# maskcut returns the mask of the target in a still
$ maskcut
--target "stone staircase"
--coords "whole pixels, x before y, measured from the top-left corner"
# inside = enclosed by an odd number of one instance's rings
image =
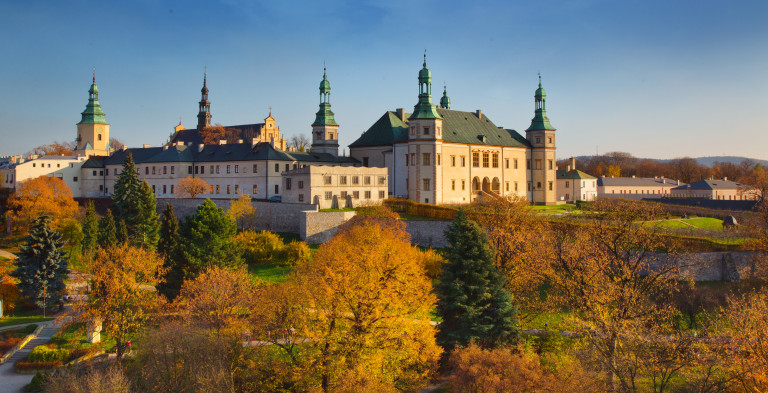
[[[53,326],[48,325],[41,330],[39,335],[35,338],[29,341],[25,346],[10,357],[7,363],[13,364],[17,361],[25,358],[36,346],[44,344],[48,342],[51,338],[57,331],[57,329],[52,327]]]

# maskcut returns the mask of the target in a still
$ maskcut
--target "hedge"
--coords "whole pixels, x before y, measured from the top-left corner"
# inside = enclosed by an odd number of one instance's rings
[[[67,360],[69,357],[69,351],[65,349],[51,348],[44,345],[41,345],[36,347],[31,351],[27,357],[28,362],[54,362],[58,361],[62,362]]]
[[[388,208],[397,213],[443,220],[453,220],[458,212],[457,208],[448,207],[414,202],[406,199],[388,199],[384,201],[384,205]]]

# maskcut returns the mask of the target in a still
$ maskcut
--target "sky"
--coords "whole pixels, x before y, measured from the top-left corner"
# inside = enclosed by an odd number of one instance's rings
[[[533,116],[538,73],[547,92],[547,113],[557,132],[557,157],[623,151],[639,157],[665,158],[730,155],[768,160],[768,1],[653,0],[471,1],[368,0],[280,1],[243,0],[23,1],[0,0],[0,120],[0,155],[23,154],[44,143],[74,140],[81,113],[85,108],[94,67],[101,103],[112,135],[131,147],[164,144],[179,120],[188,128],[195,127],[203,73],[207,69],[213,123],[228,125],[259,123],[271,112],[285,136],[309,135],[319,101],[318,87],[325,63],[331,87],[331,104],[338,124],[342,152],[386,111],[402,107],[411,112],[418,99],[417,77],[425,49],[433,80],[433,102],[438,102],[445,83],[454,110],[481,111],[496,125],[524,132]]]

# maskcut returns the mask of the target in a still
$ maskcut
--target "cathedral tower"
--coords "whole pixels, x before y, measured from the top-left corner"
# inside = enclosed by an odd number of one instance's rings
[[[207,71],[204,75],[204,82],[203,86],[201,90],[201,100],[199,103],[198,123],[197,127],[198,131],[211,125],[210,101],[208,101],[208,93],[209,91],[207,87]]]
[[[526,138],[530,143],[532,147],[529,158],[529,196],[533,204],[556,204],[556,161],[555,130],[546,115],[546,95],[541,83],[540,75],[538,88],[535,92],[535,114],[530,126],[526,131]]]
[[[77,125],[77,132],[76,147],[74,154],[80,156],[108,156],[110,148],[109,145],[109,129],[110,125],[105,121],[105,114],[100,105],[98,98],[99,91],[95,82],[95,72],[89,92],[89,100],[85,110],[81,114],[81,120]]]
[[[338,157],[338,130],[339,126],[335,120],[334,114],[331,110],[330,97],[330,85],[326,74],[326,70],[324,67],[324,75],[319,87],[320,95],[320,102],[318,111],[315,120],[312,124],[312,152],[317,153],[328,153]]]

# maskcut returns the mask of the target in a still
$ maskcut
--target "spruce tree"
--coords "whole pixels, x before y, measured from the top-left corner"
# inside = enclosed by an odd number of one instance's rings
[[[181,253],[184,259],[185,278],[194,278],[202,271],[211,266],[225,266],[229,267],[241,265],[240,255],[233,246],[231,239],[236,233],[236,223],[226,215],[224,211],[213,203],[210,199],[206,199],[197,209],[195,214],[186,217],[180,231],[182,242]]]
[[[19,280],[18,287],[24,296],[35,302],[40,308],[46,308],[58,303],[65,287],[64,281],[67,277],[68,263],[63,248],[64,242],[60,241],[61,234],[51,229],[50,224],[51,220],[50,216],[43,215],[35,219],[26,240],[26,244],[21,246],[17,267],[11,275]]]
[[[172,301],[178,294],[184,279],[184,273],[179,255],[179,225],[174,210],[173,205],[167,204],[163,212],[159,230],[159,238],[157,248],[158,253],[163,257],[164,281],[157,284],[157,290]]]
[[[99,221],[98,227],[99,229],[98,240],[98,244],[101,248],[106,249],[111,247],[117,244],[117,231],[115,221],[111,211],[109,209],[106,214]]]
[[[136,228],[141,210],[140,206],[141,202],[141,183],[131,155],[132,154],[128,153],[122,171],[118,177],[115,184],[112,199],[116,221],[124,221],[130,238],[133,239],[136,232]]]
[[[119,220],[118,222],[117,220],[116,233],[116,239],[118,244],[123,244],[127,242],[128,242],[128,235],[126,226],[124,221],[123,220]]]
[[[139,213],[136,219],[136,243],[147,249],[154,250],[157,244],[158,238],[158,226],[157,203],[154,193],[148,183],[145,180],[141,185],[140,190],[139,209]]]
[[[98,238],[98,216],[95,210],[94,204],[91,200],[87,205],[82,226],[83,237],[82,244],[82,255],[91,257],[96,247]]]
[[[448,261],[444,266],[439,282],[435,288],[438,298],[437,310],[442,319],[437,336],[438,342],[448,351],[458,345],[463,346],[473,341],[484,347],[492,347],[502,344],[515,341],[518,334],[516,317],[517,313],[509,293],[504,287],[505,280],[494,265],[494,251],[489,245],[485,232],[474,222],[460,212],[445,235],[449,243],[447,257]]]

